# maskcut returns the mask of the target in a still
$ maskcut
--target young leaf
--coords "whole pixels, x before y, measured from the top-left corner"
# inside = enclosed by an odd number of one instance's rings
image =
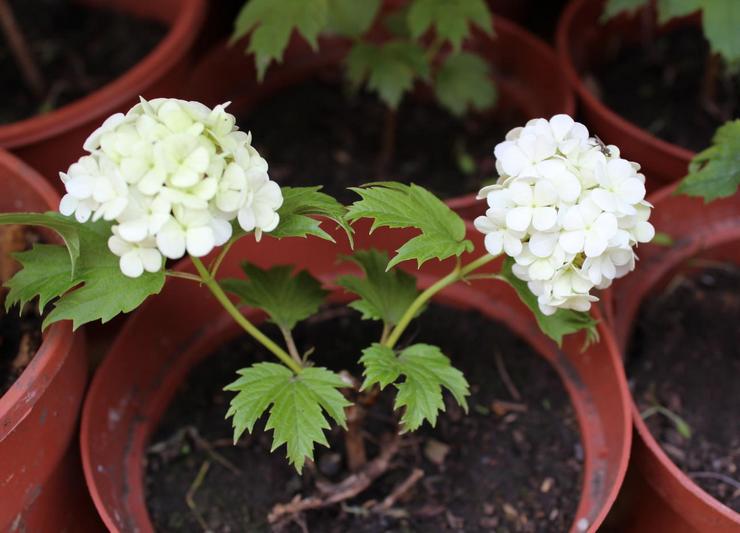
[[[417,38],[424,34],[433,26],[438,37],[451,43],[455,50],[459,50],[462,43],[469,35],[470,25],[475,25],[488,34],[493,34],[492,17],[485,0],[414,0],[408,12],[408,23],[413,37]]]
[[[405,260],[416,259],[419,267],[428,260],[434,258],[441,260],[473,250],[473,243],[465,239],[465,224],[461,218],[438,198],[427,190],[414,184],[408,185],[395,182],[381,182],[362,188],[351,188],[362,197],[350,206],[347,216],[348,220],[353,221],[363,218],[373,218],[372,231],[379,227],[401,228],[412,227],[421,230],[421,234],[406,242],[388,264],[387,270]]]
[[[633,14],[635,11],[648,5],[649,0],[608,0],[605,6],[600,21],[605,22],[623,13]]]
[[[533,313],[542,332],[561,346],[563,337],[569,334],[583,330],[587,330],[588,342],[598,338],[598,333],[596,329],[597,322],[587,313],[565,309],[561,309],[549,316],[542,313],[538,305],[536,296],[530,291],[526,283],[515,276],[512,271],[513,259],[507,256],[502,269],[501,274],[515,290],[520,298]]]
[[[300,473],[306,459],[313,459],[314,443],[328,446],[323,430],[329,429],[329,423],[324,412],[342,427],[346,427],[345,407],[351,405],[338,389],[348,386],[338,375],[324,368],[316,367],[306,368],[296,375],[283,365],[263,361],[238,371],[240,378],[226,386],[224,390],[238,392],[232,399],[226,417],[232,417],[235,443],[246,429],[251,434],[257,421],[268,408],[270,413],[264,429],[273,431],[272,451],[285,444],[289,461]]]
[[[439,412],[445,409],[442,394],[442,386],[450,391],[457,402],[467,411],[467,403],[466,398],[469,394],[469,385],[461,372],[452,366],[449,359],[435,346],[424,344],[416,344],[408,347],[396,355],[391,348],[376,343],[364,350],[360,361],[365,367],[363,373],[364,381],[361,389],[365,389],[377,383],[381,389],[394,382],[398,390],[393,409],[405,408],[401,421],[404,431],[414,431],[426,420],[434,427]],[[397,383],[399,376],[404,376],[404,381]]]
[[[714,135],[712,146],[696,155],[689,165],[689,173],[683,180],[676,192],[692,196],[702,196],[706,202],[719,198],[730,196],[736,192],[740,183],[740,119],[736,119],[721,126]]]
[[[740,3],[736,0],[702,0],[703,7],[702,16],[702,21],[704,33],[713,51],[719,54],[730,64],[740,61]]]
[[[701,9],[705,0],[658,0],[658,20],[660,24],[664,24],[674,18],[686,16]]]
[[[320,282],[305,270],[293,275],[293,266],[277,266],[264,270],[252,264],[243,263],[242,267],[248,279],[227,279],[220,282],[221,286],[226,290],[238,296],[248,305],[264,310],[279,327],[292,330],[298,322],[303,320],[314,314],[323,302],[327,292],[321,288]]]
[[[254,30],[249,38],[248,53],[254,54],[259,80],[263,79],[266,70],[272,60],[282,61],[283,53],[288,44],[292,32],[295,28],[315,50],[317,46],[317,38],[328,22],[328,0],[249,0],[242,8],[236,19],[232,40],[236,40]]]
[[[347,57],[348,77],[354,85],[358,86],[367,80],[367,85],[370,90],[377,92],[382,101],[392,108],[397,108],[404,93],[410,90],[416,77],[427,78],[429,74],[429,65],[423,49],[415,43],[391,40],[381,45],[359,42],[353,46]]]
[[[470,108],[478,110],[484,110],[491,107],[494,103],[496,98],[496,88],[491,78],[489,65],[479,56],[466,52],[461,52],[448,56],[440,68],[435,79],[435,93],[439,102],[455,115],[461,116]]]
[[[163,271],[152,273],[147,272],[137,278],[129,278],[122,273],[119,264],[119,258],[109,251],[107,244],[110,233],[110,222],[103,221],[82,224],[68,218],[69,223],[76,226],[79,239],[79,256],[74,274],[68,253],[63,246],[37,244],[30,250],[16,255],[23,267],[6,285],[10,290],[6,298],[8,308],[17,303],[23,305],[38,296],[41,309],[51,300],[58,298],[53,304],[53,308],[44,321],[43,328],[61,320],[72,320],[74,330],[82,325],[99,319],[104,323],[121,313],[129,312],[137,307],[150,295],[159,293],[164,284],[165,276]]]
[[[364,34],[371,26],[378,12],[382,0],[363,0],[359,2],[356,0],[328,0],[329,6],[329,18],[328,29],[342,36],[351,37],[358,37]]]
[[[348,305],[361,313],[363,319],[380,320],[391,326],[397,324],[406,310],[416,298],[419,293],[416,287],[416,281],[414,277],[400,270],[385,271],[388,261],[387,253],[375,250],[359,250],[352,256],[348,258],[362,268],[365,273],[364,278],[352,275],[339,276],[336,284],[361,297]]]
[[[344,229],[351,244],[353,231],[345,219],[347,209],[335,199],[327,194],[320,192],[321,186],[312,187],[282,187],[283,203],[278,212],[280,216],[280,223],[276,229],[266,234],[275,238],[294,237],[305,237],[310,235],[334,242],[334,238],[321,228],[321,221],[313,217],[320,216],[328,218]]]

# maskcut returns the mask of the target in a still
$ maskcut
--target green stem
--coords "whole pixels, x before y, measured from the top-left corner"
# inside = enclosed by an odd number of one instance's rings
[[[496,258],[496,256],[486,254],[461,268],[459,264],[450,273],[436,282],[421,293],[412,303],[407,309],[401,319],[386,340],[384,345],[392,349],[400,338],[402,334],[421,308],[435,295],[443,289],[456,282],[463,279],[469,274]]]
[[[165,275],[170,277],[189,280],[194,281],[198,283],[202,283],[202,279],[198,276],[188,273],[183,272],[166,270]]]
[[[195,257],[191,257],[191,259],[201,277],[203,282],[223,307],[242,328],[271,352],[284,364],[297,374],[302,371],[302,366],[291,358],[289,354],[273,341],[265,335],[246,318],[231,301],[217,282],[211,275],[201,260]]]
[[[231,238],[222,248],[217,257],[214,261],[210,266],[210,273],[211,277],[215,278],[218,271],[224,259],[228,253],[233,244],[243,235],[239,235]]]

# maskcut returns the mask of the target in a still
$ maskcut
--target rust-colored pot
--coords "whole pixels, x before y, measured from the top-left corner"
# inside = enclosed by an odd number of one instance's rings
[[[138,17],[158,20],[169,26],[170,30],[158,45],[142,61],[110,83],[82,98],[48,113],[12,123],[0,125],[0,147],[10,150],[31,165],[61,190],[58,172],[63,171],[82,154],[82,146],[87,136],[109,116],[117,112],[124,112],[138,101],[140,95],[150,98],[177,95],[187,74],[188,54],[201,26],[205,10],[206,0],[79,0],[88,5],[121,10]]]
[[[615,282],[611,290],[614,308],[613,328],[619,349],[625,354],[641,302],[647,297],[660,291],[670,279],[690,258],[698,256],[740,264],[740,195],[715,201],[706,206],[701,198],[691,198],[672,194],[676,187],[670,186],[649,197],[655,206],[651,219],[657,230],[672,235],[675,243],[669,248],[653,245],[641,246],[639,252],[640,260],[634,273]],[[653,437],[633,400],[632,411],[638,438],[634,440],[630,473],[635,493],[645,493],[646,497],[632,498],[625,493],[632,505],[624,531],[715,532],[740,532],[740,515],[705,492],[675,465]]]
[[[212,105],[231,101],[230,112],[237,114],[242,113],[285,87],[305,81],[323,68],[340,65],[349,49],[349,41],[335,38],[321,38],[319,52],[314,52],[301,38],[292,38],[282,64],[271,67],[262,83],[257,82],[253,58],[244,53],[245,46],[242,42],[232,45],[222,42],[207,53],[196,67],[186,89],[186,97]],[[552,50],[538,38],[502,16],[494,16],[494,37],[475,30],[466,47],[479,53],[492,64],[499,96],[497,108],[516,108],[526,118],[547,117],[560,113],[575,114],[575,98]],[[472,219],[485,211],[485,202],[476,202],[474,193],[448,200],[449,205],[467,219]]]
[[[87,483],[96,506],[107,527],[114,532],[138,531],[152,533],[153,527],[147,511],[143,484],[145,452],[149,439],[177,389],[193,366],[240,332],[204,288],[186,280],[170,279],[161,294],[144,304],[127,323],[95,376],[83,410],[81,445]],[[524,339],[557,370],[575,407],[585,454],[583,482],[573,531],[596,531],[616,497],[627,466],[631,436],[629,401],[623,370],[610,333],[605,327],[600,328],[602,342],[582,352],[583,336],[568,339],[561,351],[540,332],[531,314],[508,286],[499,282],[475,282],[471,285],[458,284],[442,291],[436,301],[464,309],[474,309],[495,320],[501,321]],[[246,258],[262,267],[280,264],[295,264],[310,271],[329,285],[337,274],[352,271],[352,265],[336,263],[337,254],[350,252],[342,235],[335,233],[339,246],[313,238],[278,241],[266,237],[258,245],[251,239],[243,239],[236,244],[221,268],[222,276],[240,276],[239,262]],[[371,237],[367,235],[369,224],[358,224],[356,248],[373,247],[391,251],[396,249],[411,236],[409,231],[378,229]],[[443,263],[429,261],[418,276],[420,286],[427,287],[455,266],[451,260]],[[482,251],[482,235],[470,228],[469,236]],[[189,262],[182,262],[178,268],[188,271],[192,269]],[[250,318],[259,320],[261,315],[250,310]]]
[[[648,190],[654,190],[666,183],[676,181],[686,175],[689,163],[695,154],[690,150],[663,140],[622,117],[599,100],[584,82],[581,73],[602,61],[605,52],[610,49],[610,43],[617,40],[638,42],[640,25],[635,18],[619,17],[605,24],[599,22],[606,0],[572,0],[566,8],[558,24],[556,35],[556,46],[563,73],[577,94],[581,110],[586,118],[591,129],[609,143],[616,144],[624,156],[640,163],[648,179]],[[670,28],[661,28],[660,31],[669,31]]]
[[[41,345],[32,361],[8,391],[0,397],[0,531],[7,531],[51,533],[61,531],[96,531],[97,520],[83,481],[76,436],[79,411],[87,380],[87,360],[83,333],[73,333],[69,321],[52,325],[45,333]],[[59,197],[44,179],[21,161],[0,149],[0,212],[29,211],[45,211],[57,208]]]

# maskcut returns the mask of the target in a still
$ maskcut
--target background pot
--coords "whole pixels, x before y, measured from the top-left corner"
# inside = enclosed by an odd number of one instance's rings
[[[614,307],[613,329],[620,350],[625,353],[633,330],[640,304],[647,297],[660,291],[687,259],[698,256],[740,264],[740,195],[705,205],[702,199],[673,195],[674,187],[668,187],[649,198],[656,205],[650,220],[658,230],[673,236],[674,244],[669,248],[652,245],[642,246],[639,251],[640,260],[635,272],[615,282],[612,291]],[[650,530],[650,523],[660,530],[682,532],[740,532],[740,515],[713,498],[697,485],[672,462],[649,431],[633,399],[632,411],[637,437],[634,441],[630,476],[634,495],[625,494],[633,504],[625,530],[632,526],[641,531]],[[634,497],[641,493],[646,497]]]
[[[127,323],[95,377],[84,407],[81,437],[84,469],[92,497],[104,522],[111,531],[153,531],[146,507],[143,489],[143,460],[148,439],[188,370],[237,332],[215,301],[199,285],[183,280],[170,280],[161,294],[147,302]],[[574,531],[595,531],[613,503],[626,470],[631,434],[626,383],[610,334],[605,328],[601,328],[602,343],[582,352],[583,336],[569,339],[561,351],[540,333],[531,315],[507,285],[485,282],[472,287],[460,284],[441,292],[438,301],[463,308],[472,308],[502,322],[527,341],[555,367],[564,383],[575,408],[585,454],[584,479],[576,523],[583,527]],[[248,258],[261,266],[292,263],[299,257],[298,265],[328,282],[341,271],[351,270],[351,266],[337,266],[336,253],[350,251],[316,239],[295,239],[280,241],[267,238],[257,245],[250,239],[240,240],[222,267],[223,276],[238,276],[240,259]],[[408,232],[378,229],[371,237],[366,236],[367,225],[360,225],[356,238],[358,248],[375,247],[393,251],[410,236]],[[429,262],[419,277],[420,285],[427,286],[452,268],[453,262]],[[482,235],[471,229],[469,237],[482,249]],[[180,269],[190,269],[189,264],[181,262]],[[336,233],[338,243],[347,239]]]
[[[259,83],[256,77],[253,58],[245,54],[243,41],[232,46],[224,41],[207,53],[196,67],[185,91],[187,98],[201,101],[211,106],[231,100],[230,112],[239,115],[285,87],[302,82],[327,66],[340,65],[349,47],[348,41],[335,38],[321,38],[319,52],[314,52],[304,40],[294,37],[285,53],[283,63],[271,66],[263,82]],[[498,108],[511,107],[519,110],[525,118],[548,117],[560,113],[575,114],[575,99],[554,53],[546,44],[522,28],[500,16],[494,15],[494,38],[475,30],[466,48],[477,51],[492,64],[499,95]],[[485,211],[485,202],[476,201],[473,194],[448,200],[448,204],[470,220]]]
[[[577,93],[581,110],[591,130],[603,138],[605,142],[618,145],[624,156],[641,164],[648,179],[648,190],[654,190],[662,184],[680,179],[686,175],[689,163],[695,154],[690,150],[660,139],[621,116],[601,102],[588,87],[581,75],[583,71],[603,60],[604,53],[615,38],[638,41],[640,29],[639,19],[619,17],[606,24],[600,22],[606,0],[572,0],[565,10],[559,22],[556,37],[557,50],[564,74]]]
[[[34,358],[15,383],[0,399],[0,521],[0,530],[37,532],[80,531],[96,531],[98,526],[91,503],[83,482],[77,443],[75,439],[79,410],[87,380],[87,361],[83,333],[73,333],[69,321],[52,325],[45,333],[42,343]],[[27,211],[45,211],[57,208],[59,197],[43,178],[26,165],[0,149],[0,212]]]
[[[49,113],[8,124],[0,125],[0,147],[10,150],[30,164],[61,190],[58,172],[63,171],[82,154],[82,146],[85,138],[109,116],[114,113],[124,111],[137,102],[140,95],[150,98],[177,94],[185,78],[189,51],[200,30],[205,8],[205,0],[81,0],[83,4],[121,10],[140,18],[159,20],[171,28],[158,45],[142,61],[113,81],[84,97]]]

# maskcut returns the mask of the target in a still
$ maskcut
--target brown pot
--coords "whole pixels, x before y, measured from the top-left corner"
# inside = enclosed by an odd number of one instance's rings
[[[263,83],[257,82],[253,58],[244,53],[245,46],[242,42],[232,45],[222,42],[207,53],[196,67],[186,89],[186,96],[211,106],[231,100],[230,111],[238,115],[286,87],[306,80],[325,67],[341,65],[349,47],[348,41],[335,38],[321,38],[319,52],[315,53],[301,38],[293,38],[286,52],[282,64],[270,68]],[[518,109],[525,118],[548,117],[560,113],[575,114],[575,99],[552,50],[543,42],[522,28],[500,16],[494,16],[494,38],[475,30],[467,48],[478,52],[492,64],[499,94],[497,109],[508,107]],[[485,212],[485,202],[476,202],[474,193],[448,200],[448,204],[468,220]]]
[[[201,286],[184,280],[170,280],[159,295],[144,304],[127,323],[96,374],[84,407],[81,435],[84,468],[92,497],[105,524],[112,531],[154,531],[146,507],[143,483],[144,472],[143,463],[149,439],[177,389],[193,366],[239,332],[231,320]],[[582,352],[583,336],[568,339],[561,351],[540,332],[530,312],[506,284],[486,281],[452,286],[440,293],[437,301],[465,309],[474,309],[505,324],[525,340],[557,370],[569,394],[577,415],[585,457],[582,490],[573,531],[596,531],[615,498],[626,469],[631,438],[631,428],[626,382],[610,333],[604,327],[600,328],[602,342]],[[346,244],[337,245],[311,238],[279,241],[267,238],[256,246],[252,238],[238,241],[222,267],[222,276],[239,276],[239,264],[245,257],[262,267],[279,264],[296,264],[329,283],[340,273],[350,272],[352,266],[336,264],[337,253],[350,253]],[[375,247],[390,251],[398,248],[411,235],[408,231],[378,229],[371,237],[367,235],[368,224],[357,224],[356,249]],[[418,277],[421,286],[428,286],[454,267],[452,260],[442,263],[429,261]],[[469,227],[469,237],[482,249],[482,235]],[[181,262],[178,269],[191,270],[190,262]],[[260,320],[260,315],[252,311],[249,318]],[[347,240],[335,232],[339,244]]]
[[[606,0],[571,0],[559,21],[556,36],[557,51],[564,74],[577,93],[582,112],[585,116],[591,129],[608,142],[619,146],[623,155],[632,160],[639,162],[648,178],[648,190],[654,190],[663,184],[680,179],[686,175],[689,163],[695,154],[690,150],[660,139],[624,118],[608,107],[595,96],[581,77],[581,73],[603,60],[603,53],[615,39],[638,41],[640,25],[634,18],[619,17],[604,25],[599,21]],[[687,19],[678,23],[689,23]],[[664,32],[670,28],[661,28]]]
[[[668,248],[648,244],[640,248],[640,260],[635,272],[615,282],[612,291],[614,308],[613,329],[619,347],[623,354],[628,346],[641,301],[661,290],[688,258],[698,256],[740,264],[740,196],[735,196],[705,205],[702,199],[674,195],[674,186],[660,190],[649,198],[655,205],[651,219],[657,230],[668,233],[674,240],[674,245]],[[644,493],[645,497],[630,498],[632,505],[624,530],[645,531],[651,524],[663,531],[688,532],[740,532],[740,515],[710,496],[677,467],[662,449],[650,432],[633,400],[632,410],[634,424],[637,430],[630,467],[635,493]]]
[[[139,63],[114,81],[78,100],[48,113],[12,123],[0,125],[0,147],[8,149],[26,161],[53,183],[60,191],[62,186],[58,176],[59,171],[63,171],[82,154],[82,145],[87,136],[109,116],[117,112],[124,112],[138,101],[140,95],[150,98],[177,95],[185,77],[189,52],[201,26],[205,9],[205,0],[80,0],[85,4],[121,10],[138,17],[162,21],[171,29],[154,50]]]
[[[0,530],[21,532],[96,531],[98,523],[82,479],[76,433],[79,411],[87,380],[87,360],[83,333],[73,333],[70,322],[61,322],[51,326],[44,334],[42,343],[32,361],[13,385],[0,399],[0,521]],[[45,211],[57,208],[59,197],[43,178],[22,162],[0,149],[0,212],[29,211]]]

